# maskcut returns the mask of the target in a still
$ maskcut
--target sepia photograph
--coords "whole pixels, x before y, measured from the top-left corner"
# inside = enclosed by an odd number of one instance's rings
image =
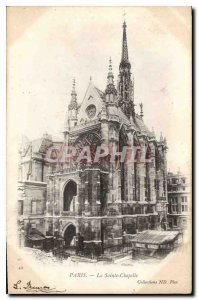
[[[65,6],[8,6],[6,10],[7,52],[6,73],[7,81],[7,271],[8,294],[186,294],[192,294],[192,10],[190,6],[174,7],[140,6],[79,7]]]

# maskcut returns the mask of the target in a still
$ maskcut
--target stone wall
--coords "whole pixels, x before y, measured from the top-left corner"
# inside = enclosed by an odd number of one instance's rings
[[[27,182],[25,183],[24,184],[24,196],[22,202],[23,200],[23,215],[27,216],[32,215],[32,203],[33,201],[36,202],[36,213],[33,215],[42,215],[45,213],[46,209],[46,183],[40,184],[28,182]]]

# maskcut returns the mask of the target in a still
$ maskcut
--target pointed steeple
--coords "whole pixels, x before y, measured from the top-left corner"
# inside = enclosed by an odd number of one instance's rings
[[[121,61],[119,67],[118,86],[117,91],[118,89],[118,103],[122,110],[129,119],[130,119],[131,115],[135,122],[134,96],[134,79],[132,82],[131,77],[131,65],[129,61],[127,39],[126,27],[127,27],[126,23],[124,20],[123,27],[122,50]]]
[[[110,56],[109,64],[109,68],[107,78],[107,84],[105,92],[106,98],[106,102],[109,103],[115,103],[117,92],[117,91],[114,85],[114,77],[112,69],[112,61]]]
[[[122,54],[121,61],[126,62],[128,62],[128,53],[127,38],[126,30],[127,26],[125,21],[124,19],[123,26],[123,33],[122,48]]]

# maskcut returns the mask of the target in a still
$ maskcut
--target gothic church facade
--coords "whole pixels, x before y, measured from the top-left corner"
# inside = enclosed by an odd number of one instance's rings
[[[33,141],[26,141],[20,150],[19,183],[19,196],[18,200],[19,214],[19,232],[21,243],[27,245],[38,245],[42,241],[52,238],[62,239],[64,248],[68,248],[72,245],[78,249],[90,254],[91,249],[99,247],[101,253],[116,251],[131,239],[134,235],[144,230],[167,230],[167,184],[166,139],[161,136],[160,141],[156,139],[154,132],[149,130],[144,123],[142,103],[140,114],[135,111],[134,82],[129,59],[127,43],[126,23],[123,22],[123,29],[122,52],[117,87],[115,86],[111,60],[110,59],[105,92],[100,90],[90,81],[82,103],[79,104],[74,82],[64,128],[62,141],[53,139],[50,135],[46,134],[41,138]],[[56,153],[63,145],[72,146],[80,151],[84,147],[89,146],[94,152],[99,145],[107,145],[122,150],[124,146],[137,147],[144,147],[149,155],[149,159],[142,162],[135,160],[129,164],[117,161],[111,163],[108,159],[97,162],[78,163],[74,161],[59,162],[56,158],[60,154]],[[49,162],[46,154],[49,149],[55,149]]]

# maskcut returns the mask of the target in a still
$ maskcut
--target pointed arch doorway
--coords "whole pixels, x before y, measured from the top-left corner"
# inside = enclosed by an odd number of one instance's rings
[[[75,247],[75,242],[76,230],[76,226],[75,228],[74,224],[70,223],[66,228],[64,232],[64,236],[65,248],[68,249],[74,249]]]

